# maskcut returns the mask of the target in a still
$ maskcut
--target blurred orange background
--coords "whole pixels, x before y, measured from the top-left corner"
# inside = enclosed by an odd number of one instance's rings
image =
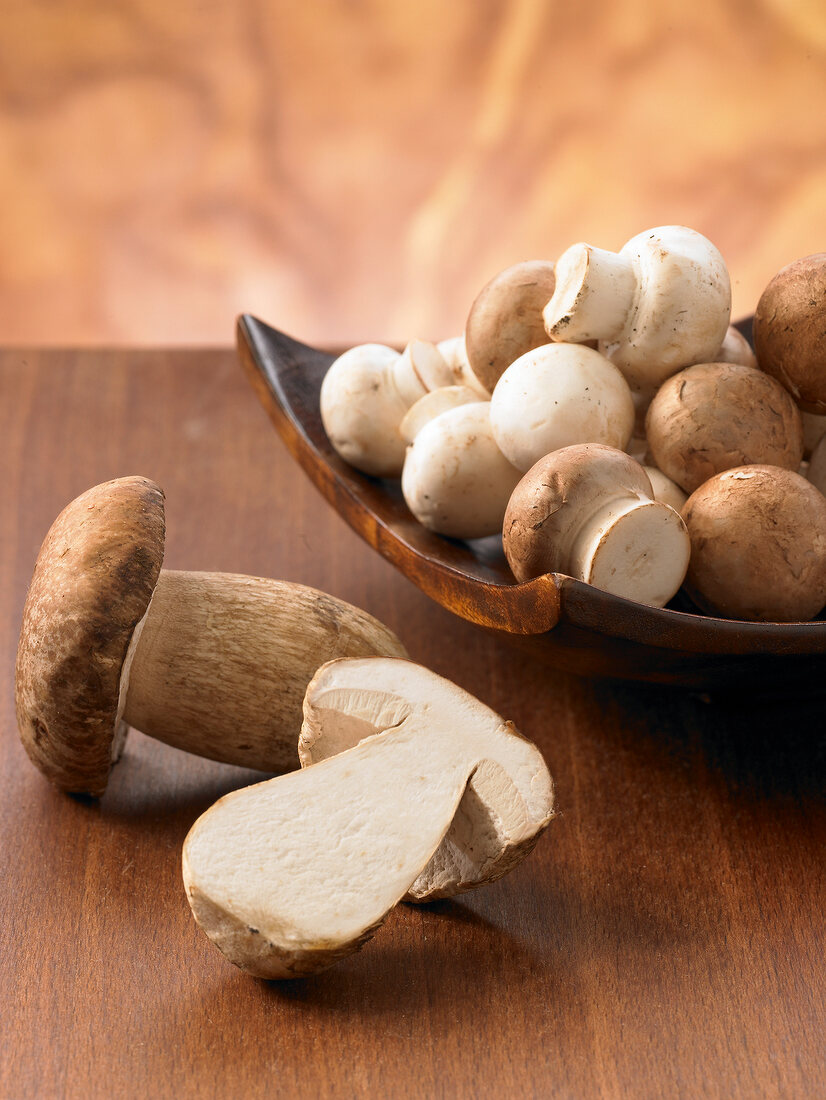
[[[0,340],[7,344],[228,344],[237,312],[250,311],[310,343],[441,338],[460,331],[475,293],[497,270],[521,259],[554,258],[575,239],[615,248],[644,227],[685,223],[708,235],[723,250],[733,278],[735,317],[750,312],[769,277],[790,259],[826,248],[826,6],[821,1],[601,0],[577,4],[555,0],[323,0],[296,2],[169,0],[9,0],[0,37]]]

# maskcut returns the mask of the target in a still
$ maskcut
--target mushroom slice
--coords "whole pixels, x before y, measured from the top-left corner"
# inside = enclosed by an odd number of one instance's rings
[[[303,761],[332,754],[315,765],[223,797],[195,823],[184,844],[183,877],[195,920],[234,964],[264,978],[289,978],[318,971],[363,946],[393,907],[418,883],[462,807],[461,844],[455,847],[456,870],[443,863],[432,878],[449,876],[462,890],[500,876],[528,853],[553,816],[553,785],[540,752],[497,714],[457,686],[422,667],[400,659],[343,659],[323,665],[307,689],[300,751]]]

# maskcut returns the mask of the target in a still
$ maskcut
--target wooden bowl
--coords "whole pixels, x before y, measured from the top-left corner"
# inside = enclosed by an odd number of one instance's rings
[[[821,690],[826,670],[826,620],[801,623],[759,623],[728,620],[700,614],[680,595],[665,609],[649,607],[609,594],[562,574],[548,574],[524,583],[514,582],[497,537],[466,543],[434,535],[421,526],[406,508],[398,482],[375,479],[362,474],[341,460],[326,437],[320,417],[319,394],[322,378],[335,356],[305,345],[246,314],[237,320],[238,355],[254,388],[288,448],[322,494],[360,536],[436,602],[457,615],[526,647],[554,664],[580,674],[674,684],[704,691],[727,689],[774,694]],[[748,334],[748,321],[738,326]]]

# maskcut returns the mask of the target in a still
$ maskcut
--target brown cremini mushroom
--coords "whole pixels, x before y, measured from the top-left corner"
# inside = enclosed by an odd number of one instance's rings
[[[815,617],[826,603],[826,498],[796,472],[775,466],[751,465],[725,471],[704,483],[690,496],[682,511],[691,541],[691,557],[685,587],[700,608],[711,613],[745,620],[779,622],[806,621]]]
[[[320,664],[334,657],[379,654],[405,656],[404,647],[386,627],[360,610],[329,595],[301,585],[230,574],[162,571],[165,531],[163,492],[153,481],[140,477],[127,477],[96,486],[71,502],[54,522],[41,548],[27,596],[17,654],[16,705],[21,740],[32,760],[60,789],[102,795],[129,724],[169,744],[218,760],[268,771],[297,768],[296,739],[304,690]]]
[[[490,393],[508,366],[525,353],[547,342],[542,311],[553,293],[555,284],[553,263],[545,261],[526,261],[512,266],[497,274],[480,292],[473,303],[466,323],[465,344],[468,361],[475,375]]]
[[[709,363],[691,366],[672,376],[660,387],[649,408],[646,418],[646,434],[653,463],[689,494],[716,474],[733,467],[752,464],[775,465],[797,470],[803,454],[803,427],[799,410],[786,390],[774,379],[757,369],[733,363]]]
[[[654,500],[652,485],[640,464],[622,451],[596,444],[569,446],[546,455],[528,471],[514,490],[504,519],[503,542],[507,560],[517,580],[524,581],[551,571],[565,574],[622,597],[661,607],[676,594],[685,575],[689,554],[688,537],[681,516],[670,506]]]
[[[821,414],[826,413],[826,253],[818,253],[798,260],[781,269],[770,282],[761,296],[755,312],[753,329],[755,350],[759,367],[780,381],[805,411]]]

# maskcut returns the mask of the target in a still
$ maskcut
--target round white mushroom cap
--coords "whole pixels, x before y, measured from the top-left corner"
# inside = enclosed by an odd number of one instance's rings
[[[630,440],[635,422],[634,404],[629,386],[618,369],[599,352],[578,344],[555,343],[544,345],[525,354],[509,366],[496,385],[491,402],[491,422],[495,439],[506,458],[521,471],[527,471],[545,454],[566,446],[583,443],[599,443],[623,450]]]
[[[570,247],[556,262],[556,290],[543,313],[549,338],[560,341],[598,339],[602,349],[632,383],[658,385],[682,367],[712,359],[725,339],[729,324],[731,305],[730,279],[723,259],[716,247],[698,232],[682,226],[661,226],[639,233],[616,254],[581,242]]]
[[[483,537],[497,533],[500,529],[509,498],[520,477],[520,472],[505,457],[496,445],[491,428],[489,402],[476,402],[449,409],[426,423],[408,449],[402,474],[402,489],[405,500],[412,513],[428,529],[447,536],[465,539]]]
[[[421,385],[418,392],[402,393],[394,378],[392,369],[400,360],[399,353],[386,345],[366,344],[351,348],[332,363],[323,380],[320,393],[320,409],[324,428],[335,450],[346,462],[365,473],[380,477],[398,476],[404,463],[405,444],[399,432],[399,425],[408,408],[425,390]]]

